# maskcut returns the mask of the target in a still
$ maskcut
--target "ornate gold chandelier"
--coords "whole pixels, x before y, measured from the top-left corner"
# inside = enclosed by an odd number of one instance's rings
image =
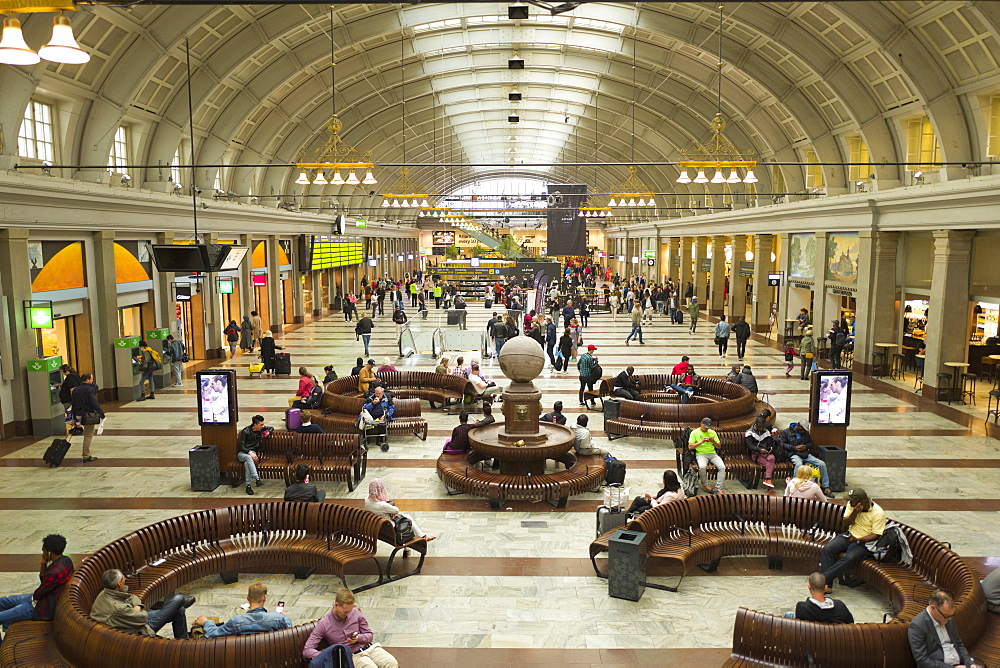
[[[378,184],[373,174],[374,165],[371,161],[371,150],[361,154],[355,147],[347,145],[339,135],[343,123],[335,114],[326,127],[330,134],[323,146],[312,152],[319,154],[316,162],[297,162],[296,167],[302,170],[294,183],[302,185],[357,185],[361,184],[370,185]],[[353,154],[360,154],[361,160],[357,162],[345,161]],[[357,175],[359,171],[366,171],[364,179],[359,179]],[[310,178],[307,170],[315,170],[315,177]],[[332,172],[332,176],[328,180],[325,175]],[[341,172],[349,172],[345,179]]]

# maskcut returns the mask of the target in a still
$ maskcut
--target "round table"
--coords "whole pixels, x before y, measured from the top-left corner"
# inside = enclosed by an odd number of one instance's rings
[[[952,390],[952,394],[953,400],[961,401],[961,389],[958,384],[959,378],[960,370],[968,368],[971,364],[964,362],[944,362],[943,365],[952,368],[953,379]]]
[[[874,343],[872,346],[883,349],[884,356],[883,365],[878,370],[877,376],[881,377],[886,375],[889,365],[889,359],[888,357],[890,349],[899,347],[900,344],[896,343]]]

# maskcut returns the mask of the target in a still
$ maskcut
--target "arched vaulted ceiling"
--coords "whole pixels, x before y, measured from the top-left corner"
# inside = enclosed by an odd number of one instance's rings
[[[415,168],[410,177],[422,190],[447,190],[487,174],[539,176],[557,181],[583,180],[604,193],[628,174],[624,167],[567,167],[552,163],[679,160],[680,150],[704,139],[717,106],[717,3],[696,2],[589,3],[554,17],[532,7],[529,20],[509,21],[505,3],[336,5],[336,104],[346,143],[371,152],[376,163],[403,162],[405,90],[405,162],[505,163],[506,168]],[[72,100],[62,128],[61,163],[104,164],[115,128],[124,121],[133,131],[133,162],[167,165],[187,133],[188,120],[184,40],[191,42],[196,158],[199,164],[289,163],[323,143],[330,114],[330,16],[324,5],[136,6],[130,9],[99,6],[73,16],[78,39],[94,58],[85,66],[0,67],[0,84],[8,94],[0,116],[6,136],[13,136],[30,96],[47,94]],[[847,161],[845,136],[861,135],[875,164],[906,161],[899,119],[927,114],[937,134],[944,161],[981,161],[986,139],[977,96],[1000,90],[1000,2],[725,2],[722,110],[729,122],[726,135],[737,146],[754,149],[762,161],[798,162],[810,148],[822,163]],[[237,193],[297,192],[294,169],[233,167],[223,171],[223,186]],[[640,167],[639,177],[662,192],[682,192],[675,167]],[[823,169],[827,192],[844,192],[848,176],[844,167],[831,165]],[[43,40],[48,17],[29,16],[23,23],[30,42]],[[331,186],[323,192],[364,207],[368,192]],[[781,170],[789,192],[805,189],[803,169],[794,165]],[[898,184],[902,168],[890,165],[874,169],[882,186]],[[378,169],[381,192],[395,181],[394,169]],[[145,170],[140,182],[166,180],[165,170]],[[515,53],[525,60],[525,70],[507,70],[507,59]],[[768,170],[759,170],[761,192],[771,188]],[[515,88],[523,93],[522,103],[508,103],[506,94]],[[205,169],[198,183],[211,183],[216,171]],[[506,121],[513,111],[522,118],[516,126]]]

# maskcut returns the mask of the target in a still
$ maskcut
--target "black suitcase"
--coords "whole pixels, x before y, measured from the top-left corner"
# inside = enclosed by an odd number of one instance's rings
[[[291,365],[290,354],[286,353],[276,353],[274,360],[274,373],[279,375],[283,374],[287,375],[291,375]]]
[[[678,309],[678,310],[675,311],[675,322],[678,324],[683,324],[684,320],[684,316],[682,311]]]
[[[56,438],[46,450],[43,456],[43,461],[47,463],[50,467],[56,467],[60,466],[71,445],[69,440],[60,438]]]
[[[626,473],[626,465],[624,461],[615,459],[606,462],[606,469],[605,484],[610,485],[615,484],[620,485],[624,484]]]
[[[596,537],[599,537],[615,528],[626,524],[628,513],[623,509],[613,511],[604,505],[600,505],[597,510],[596,531]]]
[[[488,298],[486,299],[485,300],[485,308],[488,309],[492,308],[493,300]]]

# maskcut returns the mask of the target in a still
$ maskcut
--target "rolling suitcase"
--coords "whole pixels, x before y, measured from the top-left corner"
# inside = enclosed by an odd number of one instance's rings
[[[682,311],[678,309],[678,310],[675,311],[675,320],[676,324],[683,324],[684,320],[684,315]]]
[[[597,510],[596,531],[596,537],[599,537],[615,528],[626,524],[628,513],[623,509],[614,511],[603,505],[600,505]]]
[[[302,425],[301,416],[301,409],[297,408],[291,408],[286,411],[286,428],[291,431],[298,429]]]
[[[492,308],[493,300],[488,298],[486,299],[485,300],[485,308],[488,309]]]
[[[46,450],[43,456],[43,461],[47,463],[50,467],[56,467],[60,466],[71,445],[68,439],[56,438]]]
[[[276,353],[274,360],[274,371],[276,375],[291,375],[291,365],[290,354],[286,353]]]

